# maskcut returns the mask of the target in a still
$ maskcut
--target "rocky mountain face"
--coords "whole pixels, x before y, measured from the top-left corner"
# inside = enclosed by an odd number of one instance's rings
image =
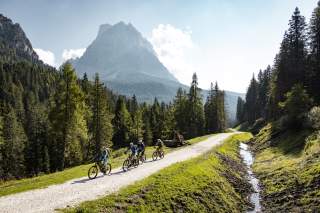
[[[8,61],[25,60],[35,62],[40,62],[39,58],[35,51],[34,51],[30,42],[26,36],[24,32],[18,23],[14,23],[8,18],[0,14],[0,58],[3,60]]]
[[[159,60],[151,44],[136,30],[132,24],[126,24],[122,21],[114,25],[105,24],[100,26],[98,34],[96,38],[86,50],[82,57],[71,61],[75,67],[80,78],[86,72],[89,77],[93,77],[96,72],[100,73],[100,78],[105,82],[107,87],[120,94],[128,96],[136,95],[137,99],[141,102],[152,102],[156,96],[161,101],[167,102],[172,101],[179,87],[188,89],[188,87],[180,83]],[[241,94],[230,92],[226,92],[226,101],[231,120],[235,119],[237,99]],[[205,101],[207,91],[203,91]]]
[[[97,36],[93,42],[87,49],[83,56],[79,59],[74,61],[75,68],[80,75],[86,72],[89,76],[93,76],[96,71],[100,73],[102,79],[110,82],[125,83],[157,82],[166,81],[178,82],[175,78],[158,59],[151,44],[130,24],[120,22],[112,26],[108,24],[101,25]]]

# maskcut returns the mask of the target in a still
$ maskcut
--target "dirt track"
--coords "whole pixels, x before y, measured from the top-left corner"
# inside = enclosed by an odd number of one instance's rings
[[[62,184],[50,186],[44,189],[39,189],[2,197],[0,199],[0,211],[3,212],[53,212],[55,209],[64,208],[68,206],[73,206],[87,200],[92,200],[119,190],[120,188],[132,184],[137,181],[147,177],[170,165],[198,156],[208,151],[213,147],[218,145],[231,135],[237,133],[223,133],[211,137],[204,141],[170,153],[166,155],[164,159],[153,162],[149,161],[135,169],[132,169],[124,173],[120,168],[113,170],[110,176],[99,175],[96,179],[89,181],[87,177],[71,180]]]

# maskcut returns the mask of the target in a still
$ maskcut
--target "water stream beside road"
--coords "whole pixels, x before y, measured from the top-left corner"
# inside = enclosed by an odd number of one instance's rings
[[[248,213],[256,213],[261,212],[260,193],[261,190],[259,186],[259,181],[254,175],[252,169],[252,165],[254,161],[254,158],[252,154],[248,148],[248,145],[243,143],[240,143],[240,154],[242,158],[244,163],[246,164],[248,175],[249,182],[252,186],[254,191],[253,192],[250,196],[250,202],[254,205],[254,209],[249,211],[246,212]]]

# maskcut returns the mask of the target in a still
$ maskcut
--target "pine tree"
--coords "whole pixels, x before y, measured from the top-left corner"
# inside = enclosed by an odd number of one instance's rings
[[[204,132],[204,123],[205,125],[204,110],[202,100],[201,90],[198,86],[198,79],[196,73],[194,73],[192,77],[192,81],[190,89],[188,96],[187,115],[187,121],[188,125],[187,130],[187,134],[188,138],[190,138],[198,136],[203,134]]]
[[[120,96],[117,101],[116,106],[115,112],[115,116],[112,121],[114,129],[114,133],[112,141],[113,141],[113,145],[116,147],[123,147],[128,146],[130,137],[131,122],[131,118],[130,114],[127,109],[124,97]]]
[[[3,165],[4,159],[4,144],[3,131],[4,126],[3,125],[3,118],[4,117],[0,116],[0,163],[1,161],[0,166],[0,179],[4,179],[4,163]]]
[[[135,109],[132,114],[132,125],[130,131],[131,138],[130,136],[130,138],[134,141],[136,141],[143,138],[144,130],[143,118],[142,116],[143,114],[141,109]]]
[[[172,104],[168,104],[170,105],[165,106],[163,113],[164,118],[163,119],[163,126],[161,136],[161,138],[166,139],[172,139],[172,134],[175,130],[176,124],[174,116],[174,108]]]
[[[245,101],[240,97],[238,97],[237,104],[237,109],[236,116],[238,124],[239,124],[245,121]]]
[[[310,67],[308,75],[309,93],[312,94],[317,104],[320,104],[320,92],[319,94],[320,88],[320,35],[320,0],[317,7],[314,10],[310,21],[309,34],[309,39],[310,43],[309,44],[311,53],[309,59],[310,57]]]
[[[97,73],[95,77],[94,87],[93,94],[93,104],[92,108],[93,114],[93,119],[92,117],[93,123],[92,136],[95,143],[94,149],[95,147],[95,152],[94,156],[101,152],[102,148],[108,146],[106,147],[111,147],[112,145],[111,141],[113,133],[113,128],[111,123],[112,119],[111,113],[108,110],[107,103],[107,99],[105,91],[103,85],[100,81],[98,73]]]
[[[50,118],[52,125],[52,145],[54,146],[54,150],[51,156],[53,157],[53,170],[57,169],[62,170],[66,167],[79,164],[83,158],[83,147],[86,147],[87,139],[87,129],[86,122],[84,118],[84,113],[87,109],[83,93],[77,81],[77,78],[74,70],[71,64],[67,63],[62,66],[60,73],[60,82],[58,86],[57,91],[54,97],[54,106],[50,114]]]
[[[27,140],[24,130],[21,123],[18,120],[12,107],[8,105],[5,110],[5,113],[3,121],[3,138],[4,142],[1,149],[3,151],[2,155],[3,159],[2,165],[4,178],[3,176],[2,179],[18,178],[23,176],[25,171],[25,160],[24,158],[25,144]]]
[[[151,129],[150,124],[149,118],[148,120],[147,118],[144,122],[144,130],[143,139],[145,143],[145,144],[150,146],[153,145],[153,138]]]
[[[289,23],[289,29],[285,34],[281,45],[280,52],[276,58],[275,65],[275,70],[273,79],[272,92],[271,96],[274,100],[271,102],[275,103],[272,107],[276,108],[278,107],[277,103],[285,100],[285,95],[295,84],[300,83],[305,84],[306,70],[306,58],[307,54],[306,45],[306,27],[305,18],[301,16],[300,12],[297,7]],[[275,111],[274,116],[280,115],[277,109],[272,110]]]
[[[47,117],[44,109],[40,106],[33,104],[29,101],[29,107],[27,116],[28,120],[28,126],[27,130],[28,140],[26,147],[26,154],[25,158],[27,166],[28,173],[32,175],[38,175],[39,172],[49,172],[50,164],[48,156],[48,132],[49,126]]]
[[[267,109],[266,109],[269,97],[270,84],[271,80],[271,67],[269,66],[263,71],[260,70],[260,71],[258,75],[258,101],[259,113],[259,117],[261,117],[266,118],[267,116]]]
[[[174,117],[176,124],[176,128],[180,133],[185,134],[187,131],[187,125],[188,127],[187,118],[187,100],[188,102],[186,91],[185,91],[181,88],[179,88],[175,97],[173,106],[174,110]]]
[[[224,92],[219,90],[219,87],[217,81],[214,87],[212,82],[211,86],[207,100],[205,104],[205,113],[206,127],[206,131],[207,133],[220,132],[224,131],[226,127],[226,120],[225,103],[224,98],[225,100],[225,96]]]
[[[307,112],[310,108],[312,103],[312,101],[306,91],[301,84],[297,84],[293,86],[292,90],[288,92],[285,96],[286,96],[286,100],[284,102],[280,102],[279,104],[280,106],[285,112],[288,116],[288,124],[287,122],[288,127],[293,128],[298,128],[302,126],[303,120],[303,113]]]
[[[161,129],[162,125],[161,116],[161,108],[159,103],[157,99],[156,97],[150,111],[150,122],[152,133],[154,139],[160,139],[161,137]]]
[[[256,80],[254,75],[253,74],[249,87],[247,91],[245,105],[246,113],[246,117],[249,123],[253,123],[255,120],[259,118],[259,112],[258,93],[258,83]]]

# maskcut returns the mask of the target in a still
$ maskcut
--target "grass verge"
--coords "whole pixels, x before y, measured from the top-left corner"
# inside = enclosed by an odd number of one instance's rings
[[[184,162],[175,164],[162,170],[155,174],[141,181],[122,189],[117,193],[109,195],[97,200],[85,202],[75,208],[64,209],[63,212],[240,212],[246,210],[249,204],[247,198],[251,190],[250,185],[246,179],[246,171],[241,161],[239,154],[239,141],[245,141],[252,137],[250,133],[242,133],[230,137],[221,145],[201,156]]]
[[[36,177],[31,178],[27,178],[19,180],[15,180],[3,182],[0,182],[0,197],[3,196],[35,189],[44,188],[56,184],[60,184],[72,179],[83,177],[87,175],[88,170],[92,164],[85,164],[87,165],[82,165],[67,169],[63,171],[50,174],[47,174]],[[113,157],[111,160],[112,167],[115,168],[120,167],[127,156],[128,155],[124,154],[125,149],[119,149],[112,153]],[[214,135],[207,135],[199,137],[188,140],[188,144],[194,144],[203,141]],[[152,156],[154,149],[153,147],[146,147],[146,154],[148,158]],[[167,153],[177,150],[184,147],[170,148],[166,147],[164,151]]]
[[[262,129],[252,142],[253,148],[256,154],[256,158],[253,167],[254,171],[257,175],[262,185],[263,191],[262,195],[263,201],[262,203],[266,212],[317,212],[320,208],[320,138],[319,133],[312,132],[307,130],[295,131],[279,131],[274,124],[269,124]]]

